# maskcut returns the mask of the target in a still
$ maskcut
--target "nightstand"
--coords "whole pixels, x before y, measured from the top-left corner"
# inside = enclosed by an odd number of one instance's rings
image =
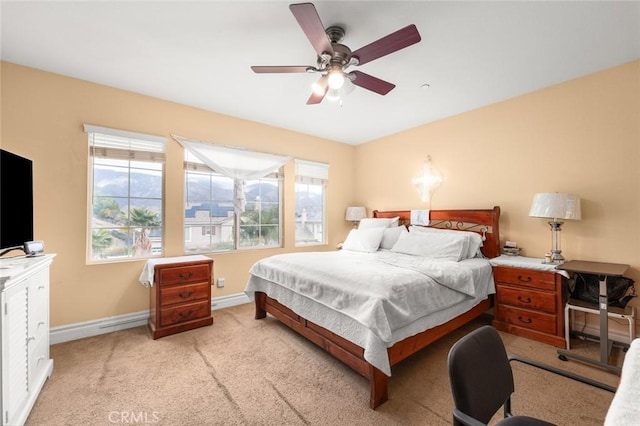
[[[490,260],[493,267],[494,278],[496,289],[493,325],[496,329],[563,348],[565,348],[563,308],[568,296],[565,279],[568,273],[556,269],[556,265],[543,263],[542,259],[519,256],[508,256],[504,255]]]
[[[213,260],[205,256],[195,255],[169,258],[158,258],[148,260],[140,277],[140,282],[144,285],[150,287],[150,310],[148,324],[153,339],[155,339],[196,328],[213,324],[213,318],[211,314],[211,286],[213,270]]]

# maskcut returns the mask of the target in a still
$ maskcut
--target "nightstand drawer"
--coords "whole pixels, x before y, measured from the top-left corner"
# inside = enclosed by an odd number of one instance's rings
[[[516,288],[505,285],[498,284],[499,288],[496,295],[497,303],[541,311],[556,315],[556,294],[553,293],[529,290],[524,290],[520,288]]]
[[[168,308],[161,309],[160,316],[160,326],[163,327],[170,325],[206,317],[211,316],[211,306],[209,300],[204,300],[204,301],[188,304],[183,304]]]
[[[192,284],[187,285],[166,287],[161,289],[160,303],[162,307],[168,306],[179,303],[183,303],[192,301],[208,299],[210,295],[210,285],[207,281],[202,283]]]
[[[557,316],[513,307],[505,305],[499,305],[496,310],[496,318],[501,321],[511,324],[515,326],[522,327],[550,334],[555,334],[557,331],[556,320],[557,322]]]
[[[520,268],[502,267],[498,267],[494,269],[495,281],[509,283],[519,286],[555,291],[556,289],[555,272],[538,271],[536,270]]]
[[[192,265],[179,267],[165,268],[160,270],[159,283],[161,286],[177,284],[181,284],[208,281],[210,272],[210,267],[204,263],[199,265]]]

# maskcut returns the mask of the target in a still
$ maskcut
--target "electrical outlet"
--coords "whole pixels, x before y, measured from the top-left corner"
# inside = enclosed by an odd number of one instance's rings
[[[223,288],[225,285],[225,278],[218,278],[217,281],[217,287],[219,288]]]

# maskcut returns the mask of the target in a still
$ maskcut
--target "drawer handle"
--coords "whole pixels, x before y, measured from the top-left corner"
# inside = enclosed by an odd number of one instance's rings
[[[531,298],[529,297],[523,298],[523,297],[519,295],[517,298],[517,300],[523,303],[531,303]]]
[[[186,280],[190,279],[193,275],[193,274],[194,273],[190,272],[185,273],[187,274],[179,273],[179,278],[183,280],[183,281]]]
[[[518,318],[519,322],[520,321],[527,324],[531,324],[532,322],[531,318],[524,318],[520,316]]]
[[[181,298],[186,299],[193,295],[195,291],[191,290],[189,292],[185,294],[186,293],[180,293],[177,295]]]
[[[520,275],[517,276],[517,277],[519,281],[528,283],[532,281],[532,278],[529,276],[528,276],[525,278],[524,278]]]
[[[189,311],[185,313],[186,312],[179,312],[178,314],[182,319],[190,317],[193,312],[193,310],[189,310]]]

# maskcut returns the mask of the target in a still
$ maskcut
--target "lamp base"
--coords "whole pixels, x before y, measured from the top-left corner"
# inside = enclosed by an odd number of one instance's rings
[[[561,225],[564,223],[555,219],[552,221],[548,222],[552,233],[552,249],[549,254],[545,255],[545,263],[556,264],[561,264],[565,262],[565,259],[560,248],[560,239]]]
[[[565,262],[565,258],[561,255],[561,250],[552,250],[551,252],[546,254],[543,263],[548,264],[561,264]]]

